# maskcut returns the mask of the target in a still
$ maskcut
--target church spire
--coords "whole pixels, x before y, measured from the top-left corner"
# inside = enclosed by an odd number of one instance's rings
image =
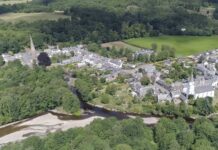
[[[32,37],[30,34],[30,46],[31,52],[35,52],[35,48]]]
[[[31,58],[32,56],[31,60],[32,64],[36,63],[37,59],[36,56],[37,58],[36,54],[37,56],[35,46],[33,42],[32,36],[30,34],[30,48]]]
[[[194,95],[195,93],[195,83],[193,75],[193,68],[192,70],[190,80],[188,84],[188,95],[186,96],[190,95]]]

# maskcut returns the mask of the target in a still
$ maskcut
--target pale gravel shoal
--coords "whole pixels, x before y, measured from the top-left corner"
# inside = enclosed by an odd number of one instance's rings
[[[95,119],[99,118],[101,119],[105,119],[102,117],[94,116],[86,119],[80,120],[62,120],[58,119],[58,117],[49,113],[35,118],[31,120],[29,120],[18,125],[16,126],[28,126],[28,127],[7,135],[0,138],[0,145],[5,144],[10,142],[14,142],[23,140],[24,139],[28,137],[24,137],[25,134],[29,134],[34,133],[37,135],[45,135],[49,132],[54,132],[60,130],[65,131],[71,128],[84,127],[89,124]]]
[[[89,124],[94,120],[98,118],[100,119],[104,119],[104,117],[94,116],[86,119],[80,120],[59,120],[57,116],[50,114],[52,113],[47,113],[47,114],[40,116],[30,120],[25,121],[21,121],[21,123],[17,125],[14,126],[18,127],[23,126],[28,126],[25,128],[7,135],[0,138],[0,146],[7,143],[20,141],[27,138],[27,137],[23,135],[30,134],[32,134],[40,136],[45,135],[48,133],[54,132],[59,130],[64,131],[68,130],[68,129],[80,127],[84,127]],[[160,118],[154,117],[148,117],[146,118],[142,118],[144,123],[148,125],[157,124]],[[5,127],[6,127],[14,124],[12,122],[11,124],[0,126],[0,128]],[[136,118],[133,116],[128,116],[131,118]]]

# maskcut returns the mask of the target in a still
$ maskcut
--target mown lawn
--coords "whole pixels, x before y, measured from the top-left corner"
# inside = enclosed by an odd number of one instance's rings
[[[61,18],[69,18],[71,17],[58,13],[48,13],[45,12],[41,13],[9,13],[1,15],[0,16],[0,20],[7,22],[11,22],[13,23],[17,22],[22,21],[32,22],[40,20],[57,20]]]
[[[172,47],[176,49],[176,55],[179,56],[187,56],[200,53],[201,52],[218,48],[218,36],[161,36],[159,37],[150,37],[131,39],[125,41],[125,42],[131,45],[132,45],[144,48],[151,48],[151,46],[154,42],[155,43],[158,45],[158,50],[162,49],[161,48],[161,45],[167,45]]]

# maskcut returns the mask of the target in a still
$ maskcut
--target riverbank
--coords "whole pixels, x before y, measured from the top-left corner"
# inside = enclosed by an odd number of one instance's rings
[[[87,109],[88,106],[92,108],[90,108],[84,112],[85,113],[81,116],[75,116],[63,113],[57,110],[53,110],[48,113],[43,114],[32,118],[19,121],[18,122],[10,123],[6,125],[0,126],[0,146],[12,142],[17,142],[32,136],[45,136],[49,133],[55,132],[58,131],[65,131],[72,128],[83,127],[84,127],[89,124],[97,118],[102,119],[109,117],[115,117],[122,120],[123,119],[140,117],[141,116],[136,115],[136,116],[119,112],[111,111],[103,109],[105,108],[93,107],[95,106],[86,105],[86,110]],[[151,126],[157,124],[160,118],[152,116],[147,116],[149,117],[141,117],[144,123],[149,126]]]
[[[3,136],[0,136],[0,145],[3,145],[10,142],[15,142],[20,141],[27,138],[31,136],[44,136],[50,133],[58,131],[65,131],[72,128],[83,127],[84,127],[89,124],[95,119],[100,118],[100,119],[104,119],[104,117],[97,116],[93,116],[82,120],[62,120],[58,118],[59,117],[51,113],[47,113],[47,114],[42,115],[32,119],[26,121],[22,121],[14,123],[12,123],[0,127],[0,132]],[[6,129],[11,129],[10,131]],[[4,132],[8,132],[4,134]]]

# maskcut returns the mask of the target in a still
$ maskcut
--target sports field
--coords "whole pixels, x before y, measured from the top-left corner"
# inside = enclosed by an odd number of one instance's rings
[[[16,22],[23,21],[32,22],[40,20],[57,20],[61,18],[71,18],[68,16],[64,15],[60,13],[49,13],[43,12],[41,13],[8,13],[0,15],[0,21],[10,22],[14,23]]]
[[[176,55],[179,56],[187,56],[200,53],[201,52],[218,48],[218,36],[161,36],[159,37],[150,37],[131,39],[125,41],[125,42],[131,45],[140,47],[145,48],[151,48],[151,46],[154,42],[155,43],[158,45],[158,50],[162,49],[161,48],[161,45],[167,45],[172,47],[176,49]]]

